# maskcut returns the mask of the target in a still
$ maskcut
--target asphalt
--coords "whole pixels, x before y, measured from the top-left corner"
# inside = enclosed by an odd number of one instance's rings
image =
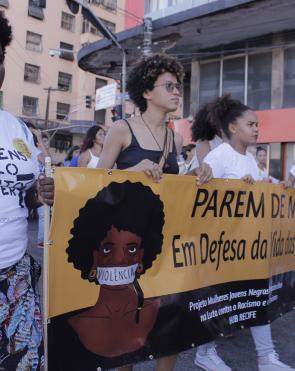
[[[249,329],[244,329],[235,332],[231,338],[217,338],[217,350],[219,354],[227,364],[231,367],[233,371],[258,371],[254,344]],[[272,328],[273,340],[281,361],[286,363],[295,368],[295,309],[273,322],[271,326]],[[195,349],[191,349],[178,355],[177,363],[174,371],[188,371],[192,370],[196,371],[201,370],[194,363]],[[29,251],[38,261],[42,262],[42,249],[37,248],[37,222],[32,220],[29,224]],[[134,367],[134,371],[148,371],[155,370],[155,361],[151,361],[138,364]],[[42,291],[42,285],[40,281],[40,287]]]

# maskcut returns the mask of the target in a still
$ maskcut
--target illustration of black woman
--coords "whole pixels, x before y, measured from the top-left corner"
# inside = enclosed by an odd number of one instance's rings
[[[91,352],[104,357],[115,357],[138,350],[145,345],[146,340],[156,321],[160,304],[159,299],[145,299],[138,280],[150,267],[162,249],[163,237],[162,231],[164,223],[163,204],[158,195],[154,194],[150,188],[139,183],[133,183],[126,181],[122,183],[113,182],[98,192],[96,196],[88,201],[80,211],[71,231],[72,237],[67,248],[68,260],[77,269],[81,271],[81,277],[95,283],[100,286],[98,300],[94,306],[68,319],[68,322],[78,336],[84,347]]]

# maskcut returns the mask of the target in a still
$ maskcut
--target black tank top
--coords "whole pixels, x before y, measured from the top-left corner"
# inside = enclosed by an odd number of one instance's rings
[[[138,142],[128,121],[126,119],[125,121],[129,128],[132,137],[130,145],[120,152],[116,162],[118,169],[126,169],[132,167],[136,165],[143,160],[147,159],[153,162],[158,163],[160,162],[162,155],[162,151],[158,150],[152,150],[141,148]],[[170,151],[167,157],[166,163],[163,168],[163,172],[169,174],[179,174],[179,169],[177,161],[177,155],[174,138],[174,133],[172,130],[173,136],[173,148],[171,153]]]

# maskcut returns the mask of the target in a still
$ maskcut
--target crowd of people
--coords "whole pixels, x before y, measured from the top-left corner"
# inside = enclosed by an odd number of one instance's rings
[[[99,124],[90,128],[81,146],[72,146],[64,162],[64,166],[74,166],[92,168],[114,168],[142,173],[160,183],[163,174],[195,175],[198,184],[202,184],[214,178],[233,179],[242,179],[249,184],[261,180],[273,181],[267,173],[266,152],[262,147],[257,147],[257,162],[247,150],[248,146],[256,144],[258,136],[258,124],[256,115],[252,109],[227,95],[209,102],[196,114],[192,127],[192,143],[183,147],[181,136],[166,126],[166,115],[176,110],[180,100],[183,69],[180,63],[174,58],[164,55],[156,54],[141,59],[130,71],[127,84],[127,90],[131,99],[139,109],[141,115],[125,120],[119,120],[106,132],[105,127]],[[27,252],[27,222],[28,208],[39,206],[40,233],[39,244],[43,244],[42,204],[53,205],[54,189],[53,179],[40,175],[44,170],[44,158],[50,156],[47,137],[34,127],[29,127],[9,113],[0,110],[0,140],[2,153],[7,155],[1,157],[0,168],[2,190],[0,216],[0,370],[41,370],[43,363],[42,321],[37,284],[41,268]],[[260,371],[294,370],[295,369],[279,361],[272,339],[270,325],[251,327],[251,333],[255,344],[258,360],[258,367]],[[198,346],[194,363],[204,370],[227,371],[232,369],[217,355],[215,342]],[[4,78],[4,67],[5,51],[12,38],[11,26],[1,12],[0,17],[0,88]],[[173,371],[177,355],[158,359],[156,369],[160,371]],[[287,187],[295,184],[295,166],[293,166],[286,182]],[[13,164],[15,170],[20,177],[13,177],[7,169],[8,161]],[[122,367],[121,371],[132,371],[132,365]],[[36,197],[35,186],[38,179],[38,197]],[[14,151],[16,155],[9,159],[9,153]],[[26,197],[33,190],[32,197]]]

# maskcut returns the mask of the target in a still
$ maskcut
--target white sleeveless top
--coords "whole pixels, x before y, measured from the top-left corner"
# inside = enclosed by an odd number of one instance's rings
[[[90,155],[90,160],[87,165],[87,168],[96,168],[98,164],[99,160],[99,157],[96,156],[92,154],[91,150],[90,149],[88,150]]]

